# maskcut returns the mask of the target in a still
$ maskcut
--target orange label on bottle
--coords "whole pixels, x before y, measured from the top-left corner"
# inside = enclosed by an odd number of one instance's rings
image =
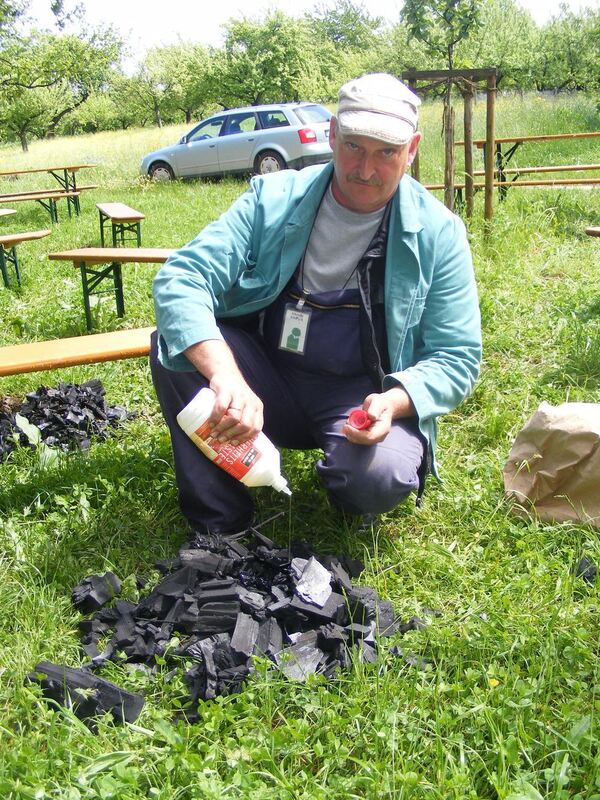
[[[235,478],[241,480],[260,459],[261,453],[252,440],[234,446],[230,442],[222,443],[212,437],[211,431],[213,426],[205,422],[191,435],[197,444],[214,463]]]

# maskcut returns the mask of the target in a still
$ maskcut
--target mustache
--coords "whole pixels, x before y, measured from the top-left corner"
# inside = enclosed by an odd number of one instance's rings
[[[352,182],[361,185],[373,187],[382,187],[382,181],[373,178],[371,179],[365,180],[361,178],[355,174],[349,174],[346,179],[348,182]]]

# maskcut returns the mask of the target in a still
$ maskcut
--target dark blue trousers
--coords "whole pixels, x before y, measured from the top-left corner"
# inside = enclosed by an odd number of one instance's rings
[[[278,447],[297,449],[321,449],[324,456],[316,461],[317,473],[333,504],[350,514],[378,514],[392,509],[419,486],[418,472],[424,455],[425,445],[415,419],[396,420],[384,442],[371,446],[351,444],[340,431],[350,410],[361,405],[366,395],[377,390],[369,376],[344,377],[310,373],[304,370],[275,366],[260,336],[226,324],[220,324],[220,328],[248,384],[264,403],[264,433]],[[181,510],[194,529],[221,532],[240,531],[252,523],[254,509],[250,491],[241,483],[216,466],[201,453],[177,424],[176,415],[208,381],[196,371],[184,372],[165,369],[158,361],[156,337],[154,333],[150,358],[153,381],[163,414],[170,431]],[[287,476],[292,490],[294,476]]]

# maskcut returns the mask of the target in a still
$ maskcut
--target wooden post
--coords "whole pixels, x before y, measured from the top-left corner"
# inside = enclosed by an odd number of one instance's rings
[[[411,169],[411,175],[415,180],[420,181],[420,163],[419,154],[418,150],[412,162]],[[409,87],[413,92],[417,93],[416,88],[416,78],[410,78],[408,82]]]
[[[449,100],[444,109],[445,158],[444,185],[444,204],[453,211],[454,203],[454,111]]]
[[[466,210],[467,217],[472,217],[474,208],[474,192],[473,139],[472,119],[473,107],[473,87],[471,83],[466,83],[463,96],[464,102],[464,154],[465,176],[465,188]]]
[[[484,217],[486,221],[491,221],[493,214],[493,188],[495,160],[495,108],[496,86],[496,74],[488,76],[487,83],[486,129],[485,190],[485,206]]]

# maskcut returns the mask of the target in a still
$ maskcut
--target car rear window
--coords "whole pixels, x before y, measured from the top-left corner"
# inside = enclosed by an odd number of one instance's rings
[[[317,104],[304,106],[294,108],[294,110],[300,121],[304,124],[323,122],[328,122],[331,118],[332,114],[329,110],[322,106]]]

